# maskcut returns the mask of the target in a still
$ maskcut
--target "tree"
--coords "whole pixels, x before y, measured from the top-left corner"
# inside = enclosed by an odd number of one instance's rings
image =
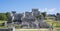
[[[46,13],[47,12],[42,12],[44,13],[40,13],[44,16],[45,19]]]
[[[7,12],[6,15],[7,18],[11,17],[10,16],[10,12]]]
[[[0,20],[6,20],[7,18],[5,14],[0,14]]]
[[[42,15],[39,15],[35,17],[38,19],[41,19]]]
[[[60,13],[57,13],[58,16]]]

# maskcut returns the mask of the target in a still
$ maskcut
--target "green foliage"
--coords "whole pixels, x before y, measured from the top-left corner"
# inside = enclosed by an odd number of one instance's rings
[[[7,20],[10,15],[10,13],[8,12],[6,13],[0,13],[0,20]]]
[[[44,16],[45,19],[46,13],[47,12],[42,12],[44,13],[40,13]]]
[[[49,20],[45,20],[48,24],[54,27],[58,28],[59,27],[60,29],[60,21]]]
[[[8,12],[5,14],[8,19],[10,15],[10,12]]]
[[[0,13],[0,20],[6,20],[7,18],[5,14],[4,13]]]
[[[39,15],[35,17],[38,19],[41,19],[42,15]]]

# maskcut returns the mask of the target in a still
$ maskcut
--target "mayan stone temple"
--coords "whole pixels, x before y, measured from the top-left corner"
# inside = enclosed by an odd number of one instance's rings
[[[47,24],[44,20],[43,14],[42,16],[40,11],[38,10],[40,9],[32,9],[32,11],[30,12],[18,13],[17,13],[14,11],[12,11],[11,16],[8,18],[7,23],[7,27],[8,25],[8,24],[13,23],[11,24],[15,24],[19,26],[19,28],[30,29],[32,28],[33,29],[46,28],[51,28],[51,27],[48,23]],[[39,15],[41,16],[37,18],[38,15]],[[11,21],[12,21],[12,22],[11,23]]]

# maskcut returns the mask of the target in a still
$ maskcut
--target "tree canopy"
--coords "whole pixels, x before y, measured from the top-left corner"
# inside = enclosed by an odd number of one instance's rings
[[[7,18],[5,14],[4,13],[0,13],[0,20],[6,20]]]
[[[10,13],[8,12],[6,13],[0,13],[0,20],[7,20],[7,19],[10,15]]]
[[[10,12],[6,12],[6,14],[5,14],[8,19],[10,15]]]
[[[41,13],[44,17],[45,19],[46,13],[47,12],[43,12]]]

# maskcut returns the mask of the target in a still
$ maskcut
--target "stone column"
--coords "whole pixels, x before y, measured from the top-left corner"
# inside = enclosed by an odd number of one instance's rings
[[[15,31],[15,27],[13,26],[12,25],[9,29],[9,31]]]
[[[7,26],[7,22],[6,20],[4,26]]]

